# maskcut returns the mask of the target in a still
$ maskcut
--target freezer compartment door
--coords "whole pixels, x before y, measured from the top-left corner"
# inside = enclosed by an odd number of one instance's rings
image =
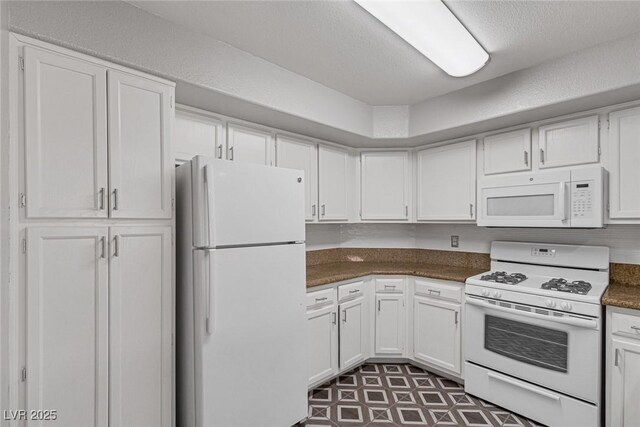
[[[199,247],[217,247],[301,241],[305,240],[304,197],[304,175],[303,171],[250,164],[246,164],[197,156],[191,161],[192,177],[194,233],[194,246]]]
[[[201,427],[290,426],[307,416],[306,318],[305,309],[305,255],[304,244],[283,245],[194,251],[196,280],[194,293],[197,350],[195,354],[196,404],[196,425]]]

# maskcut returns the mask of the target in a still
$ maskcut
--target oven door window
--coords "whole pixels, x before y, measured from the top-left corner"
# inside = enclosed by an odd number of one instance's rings
[[[490,315],[485,315],[485,324],[484,345],[487,350],[521,362],[551,370],[566,373],[568,362],[568,334],[565,332],[525,323]]]

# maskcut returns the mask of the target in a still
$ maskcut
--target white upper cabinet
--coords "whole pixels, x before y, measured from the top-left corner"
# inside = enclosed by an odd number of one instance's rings
[[[539,140],[539,169],[594,163],[599,162],[599,119],[597,115],[543,126],[538,128]]]
[[[25,160],[25,175],[26,217],[31,218],[58,217],[74,218],[91,217],[107,217],[107,106],[106,87],[107,69],[72,57],[28,46],[24,48]]]
[[[640,219],[640,166],[640,118],[640,107],[636,107],[611,113],[609,117],[610,122],[609,139],[609,151],[610,211],[610,219]]]
[[[442,221],[474,220],[476,216],[475,202],[476,188],[476,140],[472,140],[439,147],[423,149],[417,152],[417,178],[417,220]]]
[[[488,175],[531,170],[531,129],[527,128],[485,137],[483,141],[484,155],[484,174]]]
[[[379,151],[377,152],[361,152],[361,220],[409,220],[409,153],[405,151]]]
[[[108,307],[109,303],[107,227],[63,227],[45,228],[33,227],[27,231],[26,300],[26,366],[28,371],[26,382],[26,410],[57,409],[58,425],[104,427],[108,426],[109,346]]]
[[[238,124],[228,123],[227,128],[227,159],[235,161],[253,163],[265,165],[273,165],[273,142],[272,133],[239,125]]]
[[[171,227],[130,227],[125,226],[111,228],[112,246],[109,275],[109,316],[110,426],[150,426],[167,427],[171,425],[171,403],[172,399],[171,382],[172,369],[171,346],[173,317],[172,294],[172,267]]]
[[[303,170],[305,174],[305,217],[307,221],[313,221],[317,218],[318,192],[318,157],[317,144],[312,143],[300,140],[287,136],[277,135],[276,140],[276,166],[280,167]]]
[[[175,163],[189,162],[195,155],[201,155],[209,157],[222,158],[224,149],[224,126],[221,121],[211,117],[193,112],[177,109],[175,116],[175,125],[173,142]]]
[[[173,96],[173,88],[164,84],[139,77],[115,71],[109,70],[108,80],[109,94],[109,146],[111,205],[111,216],[115,218],[171,218],[172,176],[174,165],[170,142],[172,119],[171,97]]]
[[[321,145],[319,147],[319,202],[320,206],[319,217],[319,221],[345,221],[349,219],[348,211],[349,207],[348,199],[349,195],[348,187],[349,181],[349,154],[347,150]]]

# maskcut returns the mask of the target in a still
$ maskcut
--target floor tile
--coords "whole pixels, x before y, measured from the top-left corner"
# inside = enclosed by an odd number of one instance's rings
[[[404,426],[527,427],[538,427],[534,423],[521,416],[465,393],[462,385],[454,381],[434,374],[409,364],[386,364],[367,364],[360,366],[309,392],[309,419],[300,427],[325,426],[349,427]]]

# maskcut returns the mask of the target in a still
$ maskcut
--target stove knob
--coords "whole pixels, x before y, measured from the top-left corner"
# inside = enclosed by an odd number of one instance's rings
[[[482,291],[482,295],[486,297],[488,297],[490,295],[490,291],[487,289],[483,289]]]
[[[562,310],[569,311],[573,310],[572,309],[572,305],[570,303],[566,302],[562,302],[561,305]]]
[[[494,298],[500,298],[502,296],[501,292],[497,291],[494,291],[493,294]]]
[[[548,299],[546,300],[545,301],[545,305],[549,308],[554,308],[556,304],[555,303],[555,302],[549,299]]]

